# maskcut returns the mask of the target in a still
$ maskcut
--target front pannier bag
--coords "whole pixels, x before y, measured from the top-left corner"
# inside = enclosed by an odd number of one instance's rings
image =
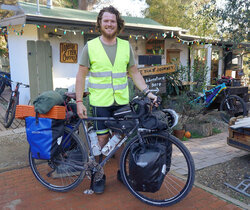
[[[51,158],[58,146],[61,142],[64,131],[64,120],[52,119],[48,118],[26,117],[25,119],[26,127],[26,131],[27,139],[29,143],[31,149],[32,155],[33,158],[40,159],[45,159],[47,160]]]
[[[161,144],[145,144],[141,145],[137,142],[132,148],[130,153],[129,162],[129,179],[132,184],[133,188],[138,191],[147,192],[153,192],[151,193],[157,192],[160,188],[164,179],[166,172],[166,147]]]

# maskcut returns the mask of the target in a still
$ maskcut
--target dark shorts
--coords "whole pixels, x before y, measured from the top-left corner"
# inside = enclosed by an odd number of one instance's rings
[[[113,112],[127,105],[119,105],[113,106],[115,105],[108,107],[98,107],[92,106],[93,117],[113,117]],[[109,133],[109,128],[106,127],[104,123],[104,121],[94,121],[94,130],[96,130],[97,135],[103,135]]]

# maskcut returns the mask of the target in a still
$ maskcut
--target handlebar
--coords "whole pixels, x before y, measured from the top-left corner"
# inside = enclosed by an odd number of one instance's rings
[[[128,119],[137,119],[142,117],[143,115],[148,113],[152,107],[156,106],[153,102],[153,100],[148,98],[148,97],[143,98],[139,98],[137,95],[130,103],[130,105],[134,112],[135,113],[137,112],[137,114],[130,115],[125,117]],[[157,96],[157,99],[156,104],[160,105],[159,104],[163,101],[162,100],[160,96]],[[135,105],[138,105],[137,110],[134,109],[136,109]]]
[[[13,83],[18,83],[16,84],[21,85],[27,88],[30,87],[30,86],[21,82],[16,82],[12,80],[9,78],[5,77],[1,75],[0,76],[1,77],[2,77],[7,80]]]

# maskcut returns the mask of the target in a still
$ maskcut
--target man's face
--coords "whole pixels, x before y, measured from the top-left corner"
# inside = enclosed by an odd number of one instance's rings
[[[115,37],[117,32],[117,24],[116,15],[108,12],[104,12],[102,17],[101,24],[101,32],[104,37],[108,39],[111,39]]]

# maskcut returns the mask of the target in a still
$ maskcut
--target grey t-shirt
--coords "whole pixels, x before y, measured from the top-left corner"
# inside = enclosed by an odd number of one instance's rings
[[[106,52],[106,53],[110,60],[112,65],[114,65],[115,57],[116,57],[117,43],[113,45],[107,45],[101,42]],[[88,44],[86,44],[83,49],[82,52],[79,62],[79,64],[87,67],[90,68],[90,64],[88,52]],[[135,65],[135,60],[133,51],[131,45],[130,46],[130,59],[128,64],[128,68],[134,65]]]

